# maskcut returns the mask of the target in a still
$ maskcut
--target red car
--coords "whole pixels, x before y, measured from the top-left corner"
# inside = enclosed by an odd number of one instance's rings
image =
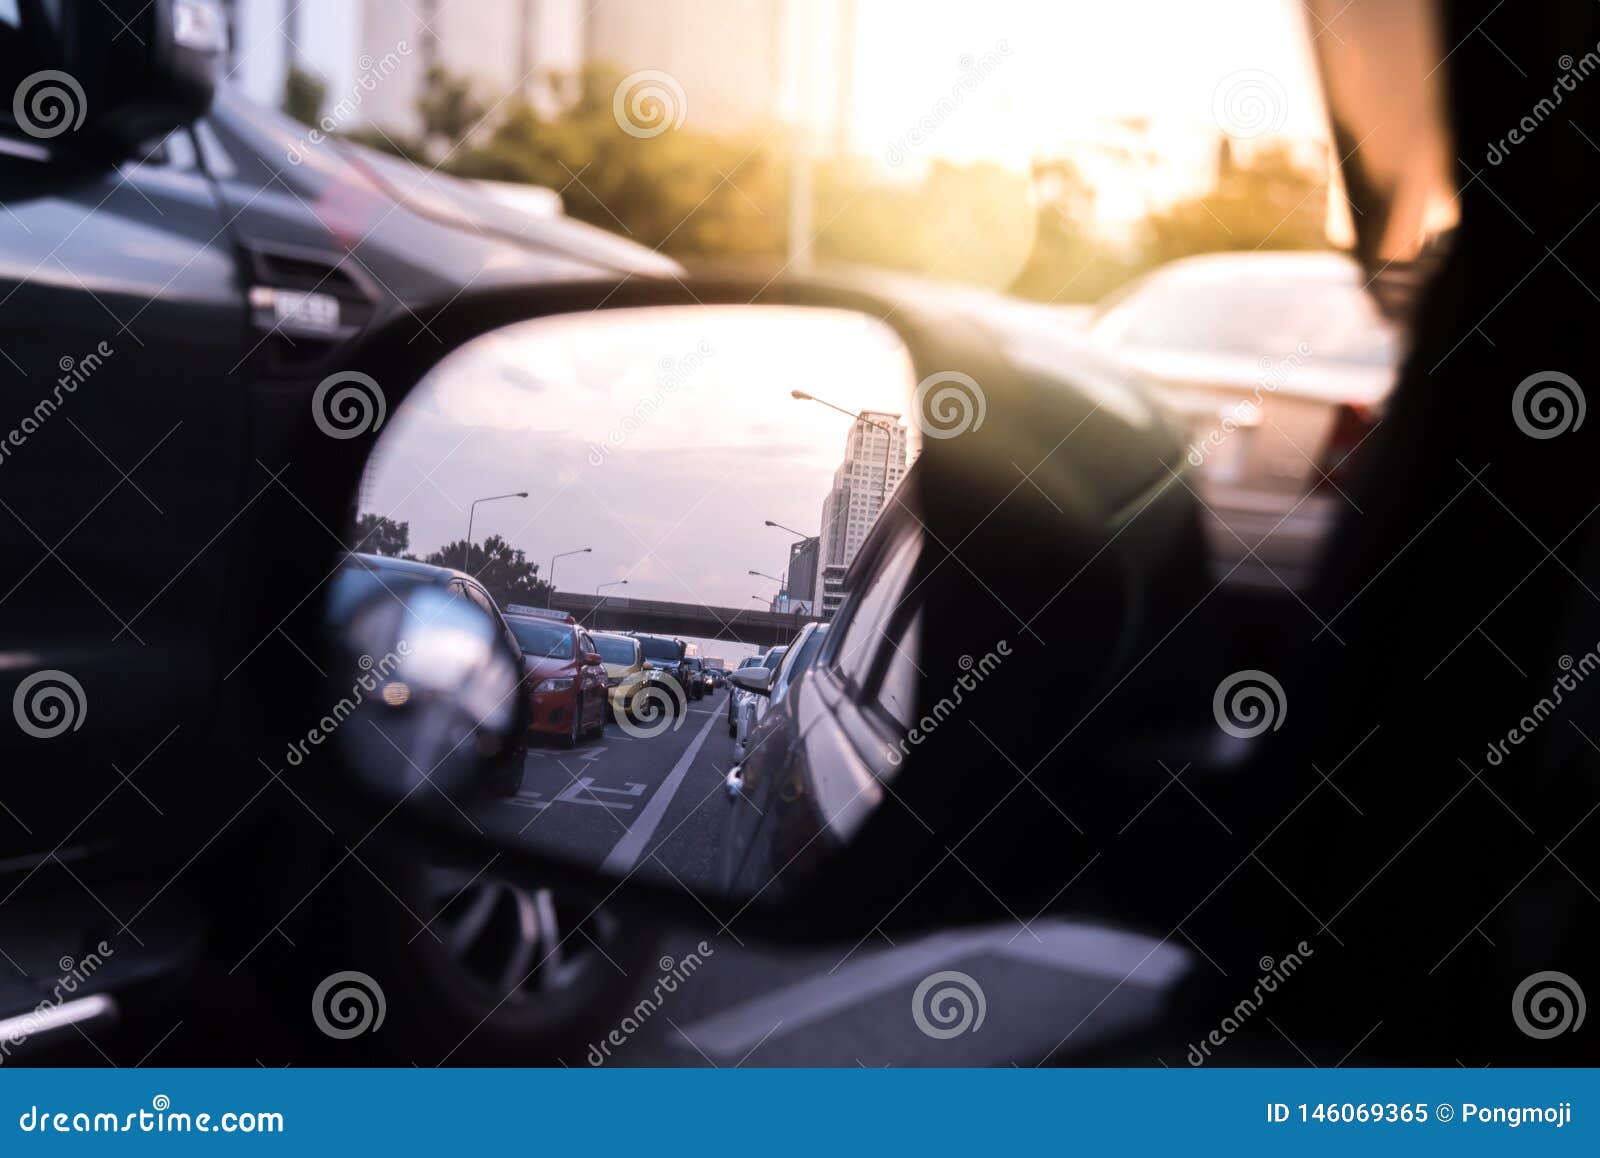
[[[591,638],[569,614],[534,614],[524,611],[506,614],[506,620],[523,651],[524,679],[530,704],[529,731],[562,736],[571,747],[584,735],[600,735],[605,727],[608,697],[605,668]]]

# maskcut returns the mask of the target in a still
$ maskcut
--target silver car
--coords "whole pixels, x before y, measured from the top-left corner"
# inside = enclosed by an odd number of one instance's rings
[[[1355,453],[1378,423],[1397,371],[1399,344],[1396,332],[1373,304],[1356,261],[1333,252],[1257,252],[1207,255],[1174,261],[1119,291],[1099,306],[1085,329],[1089,342],[1158,394],[1181,426],[1206,512],[1214,560],[1223,571],[1237,567],[1267,583],[1296,583],[1305,575],[1334,512],[1347,500],[1346,478]]]

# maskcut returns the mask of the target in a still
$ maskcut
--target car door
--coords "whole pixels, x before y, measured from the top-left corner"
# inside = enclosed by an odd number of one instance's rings
[[[47,847],[69,834],[87,806],[120,783],[109,762],[128,768],[165,746],[140,779],[152,799],[173,799],[145,777],[163,777],[186,742],[206,737],[214,720],[222,649],[229,640],[227,608],[230,571],[248,509],[273,483],[259,468],[245,486],[245,417],[249,400],[247,308],[227,222],[191,135],[182,129],[119,162],[60,147],[0,114],[0,530],[0,692],[17,710],[0,715],[0,748],[12,782],[6,797],[32,834],[0,818],[0,846],[21,838]],[[19,795],[54,782],[27,774],[59,765],[70,749],[85,756],[78,765],[99,770],[65,799],[18,802]],[[121,792],[76,835],[113,823],[137,794]]]
[[[603,720],[607,695],[607,680],[603,663],[587,663],[586,657],[598,653],[593,640],[587,632],[580,629],[577,634],[579,655],[578,660],[579,680],[583,690],[584,704],[590,723],[597,723]]]

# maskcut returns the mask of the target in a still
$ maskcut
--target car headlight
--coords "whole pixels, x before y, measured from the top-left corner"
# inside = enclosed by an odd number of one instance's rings
[[[570,690],[573,686],[575,680],[570,677],[546,679],[533,688],[535,693],[554,692]]]

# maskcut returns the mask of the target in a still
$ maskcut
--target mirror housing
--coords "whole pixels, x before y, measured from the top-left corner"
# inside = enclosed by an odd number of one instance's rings
[[[107,0],[68,4],[60,47],[61,76],[32,90],[40,114],[55,130],[50,135],[65,134],[120,157],[129,156],[195,120],[210,107],[228,46],[225,16],[212,0]],[[46,102],[59,101],[59,118]]]
[[[735,688],[763,696],[770,696],[773,671],[762,666],[736,670],[730,677]]]
[[[603,663],[603,660],[599,653],[593,652],[586,652],[583,656],[583,663],[586,665],[595,665]]]
[[[436,586],[397,584],[383,581],[337,625],[338,655],[327,682],[325,715],[313,743],[329,738],[351,782],[366,795],[390,802],[418,796],[418,804],[436,803],[432,793],[419,792],[425,782],[455,802],[507,794],[520,779],[526,721],[521,668],[499,626],[471,602]],[[291,747],[288,762],[297,763]]]

